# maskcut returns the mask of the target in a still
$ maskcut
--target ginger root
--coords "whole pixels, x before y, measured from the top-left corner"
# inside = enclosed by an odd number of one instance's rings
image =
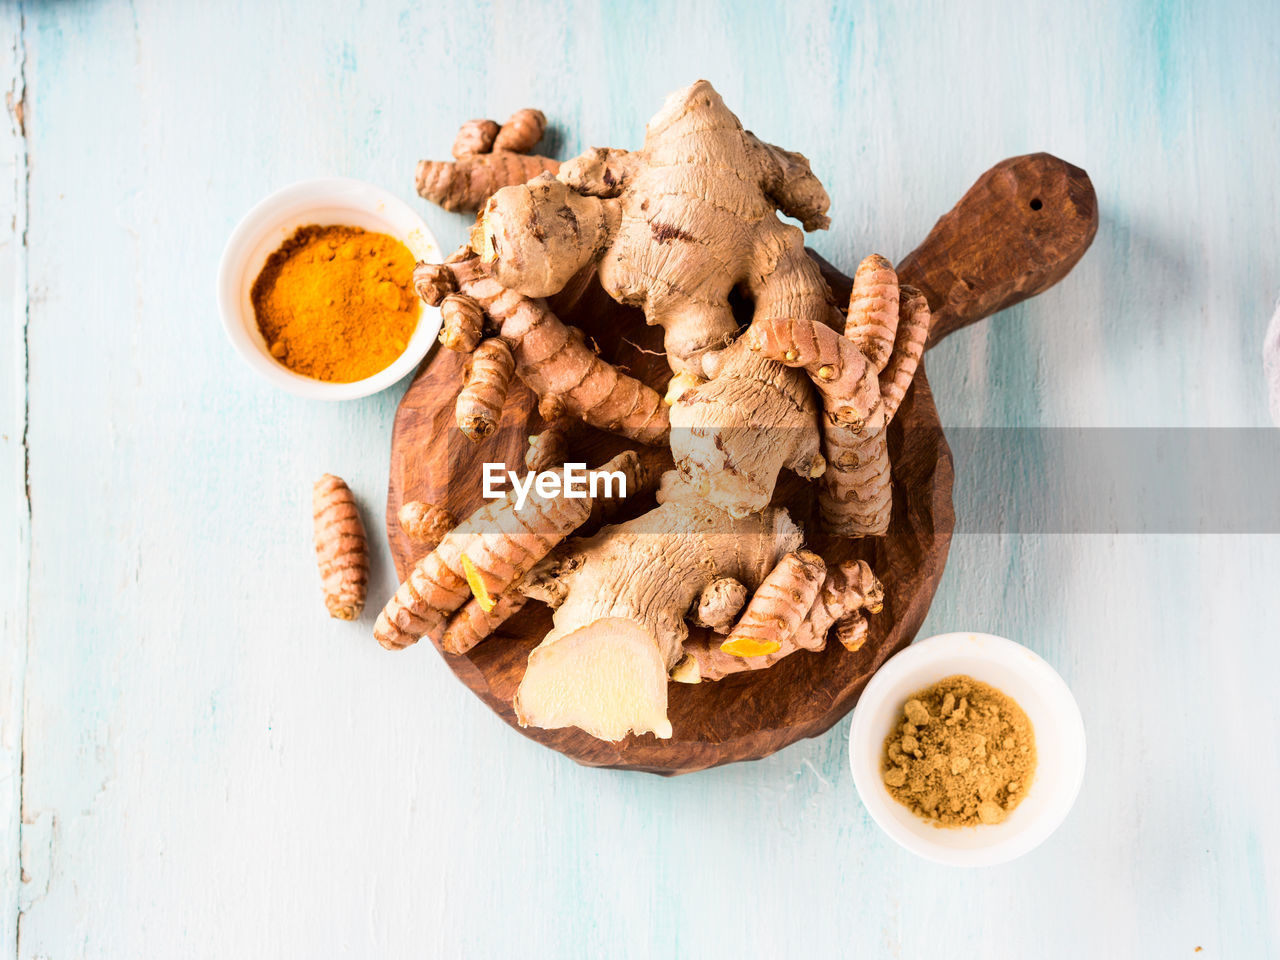
[[[676,477],[669,477],[663,502],[654,510],[562,549],[562,563],[545,578],[557,587],[541,594],[558,603],[551,631],[533,651],[512,705],[521,724],[546,728],[577,727],[600,739],[618,740],[630,733],[671,737],[671,726],[666,714],[668,674],[682,658],[688,629],[683,616],[714,580],[729,577],[745,585],[758,585],[783,556],[799,547],[802,535],[784,510],[770,508],[736,520],[698,496]]]
[[[719,633],[727,633],[747,599],[747,591],[745,585],[730,577],[714,579],[699,595],[697,607],[692,619],[696,625],[707,627]]]
[[[717,354],[715,377],[683,391],[670,407],[671,447],[677,468],[695,490],[736,518],[761,510],[771,501],[779,472],[784,465],[806,480],[819,476],[827,469],[817,425],[818,411],[811,385],[801,373],[756,356],[741,341]]]
[[[895,272],[884,257],[868,257],[857,271],[848,316],[842,318],[818,269],[805,252],[802,231],[781,221],[778,212],[799,219],[807,230],[826,228],[829,198],[803,156],[763,142],[745,130],[708,82],[701,81],[671,96],[649,125],[640,151],[595,148],[565,163],[555,178],[549,174],[500,190],[487,201],[472,235],[472,247],[491,276],[508,290],[530,297],[549,297],[593,265],[606,292],[620,303],[642,306],[648,323],[663,327],[666,357],[674,373],[666,398],[678,436],[672,439],[678,465],[703,495],[734,515],[761,508],[770,499],[779,469],[785,465],[806,478],[822,477],[822,517],[830,532],[850,536],[885,534],[892,502],[885,430],[913,376],[929,329],[924,297],[901,297]],[[821,444],[808,428],[780,428],[773,413],[750,419],[757,397],[764,403],[796,393],[775,363],[805,370],[822,400]],[[739,326],[728,297],[739,288],[755,301],[748,342],[768,364],[749,368],[735,350]]]
[[[519,111],[500,128],[493,120],[472,120],[462,126],[453,144],[454,161],[421,161],[417,168],[416,189],[420,196],[450,211],[474,211],[480,209],[491,195],[504,186],[522,183],[544,172],[555,173],[559,167],[558,161],[528,153],[542,139],[547,120],[541,111],[526,109]]]
[[[595,262],[603,288],[617,301],[644,307],[647,323],[664,327],[666,355],[673,372],[706,377],[703,356],[733,342],[739,329],[728,300],[734,287],[746,288],[755,299],[757,316],[832,318],[831,293],[804,249],[803,232],[777,218],[777,210],[801,220],[806,230],[826,228],[829,198],[804,157],[763,142],[747,132],[706,80],[673,94],[647,127],[643,149],[632,153],[614,149],[593,149],[562,165],[557,179],[549,175],[498,191],[485,203],[472,245],[504,287],[534,298],[557,293],[579,270]]]
[[[313,510],[314,542],[326,606],[332,618],[351,621],[358,618],[365,602],[369,571],[366,533],[350,489],[341,478],[326,473],[313,486],[312,502]]]

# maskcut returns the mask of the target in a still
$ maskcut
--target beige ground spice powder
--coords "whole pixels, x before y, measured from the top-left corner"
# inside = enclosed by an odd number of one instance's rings
[[[907,699],[902,717],[886,740],[882,768],[884,781],[891,795],[918,815],[940,826],[955,827],[1002,822],[1024,796],[1035,772],[1036,754],[1033,726],[1020,706],[1004,693],[967,675],[954,675],[941,680]]]

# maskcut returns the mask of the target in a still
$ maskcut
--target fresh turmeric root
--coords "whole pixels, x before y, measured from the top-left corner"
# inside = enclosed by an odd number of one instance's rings
[[[456,137],[451,152],[456,160],[472,155],[489,153],[493,148],[500,126],[492,119],[474,119],[462,124]]]
[[[486,611],[477,599],[471,599],[450,619],[443,632],[441,646],[446,653],[460,655],[467,653],[496,630],[507,620],[526,605],[528,598],[519,592],[511,591],[500,597],[491,610]]]
[[[313,506],[314,540],[326,606],[332,618],[351,621],[358,618],[365,602],[369,571],[366,533],[350,489],[341,478],[326,474],[313,484]]]
[[[552,422],[540,433],[529,438],[529,448],[525,456],[525,465],[528,470],[535,473],[558,468],[565,463],[568,453],[571,432],[569,422],[563,417]]]
[[[668,409],[656,391],[605,361],[586,342],[580,331],[561,322],[543,300],[527,298],[500,285],[471,251],[465,247],[442,264],[419,263],[414,274],[415,288],[426,304],[435,306],[453,297],[469,299],[492,323],[498,332],[497,339],[509,346],[514,356],[516,374],[546,405],[589,424],[646,444],[661,443],[669,434]],[[496,417],[491,401],[485,410],[490,418]]]
[[[438,341],[451,351],[469,353],[475,350],[482,338],[484,314],[479,305],[469,297],[457,294],[448,294],[440,304],[442,323]]]
[[[397,516],[401,527],[409,538],[416,543],[428,545],[434,548],[450,530],[457,526],[457,521],[451,513],[443,508],[421,501],[410,501],[403,504]]]
[[[456,400],[456,420],[460,430],[472,441],[482,440],[493,434],[497,429],[515,368],[515,359],[510,349],[503,340],[495,338],[483,342],[467,360],[464,384]]]
[[[374,626],[374,638],[387,650],[402,649],[415,643],[425,634],[434,639],[441,636],[450,614],[464,604],[471,595],[461,565],[461,548],[458,542],[450,543],[447,535],[445,540],[412,568],[408,576],[380,613]]]
[[[858,267],[855,274],[844,332],[877,371],[882,371],[891,354],[898,326],[900,293],[897,275],[889,261],[882,256],[874,254],[865,258]]]
[[[920,290],[904,284],[901,289],[903,299],[901,320],[899,324],[891,358],[883,369],[880,378],[880,391],[885,410],[886,421],[892,420],[914,376],[923,354],[931,323],[931,313],[927,300]]]
[[[496,151],[507,151],[526,154],[542,139],[546,129],[546,117],[540,110],[525,108],[514,113],[510,119],[498,129],[491,148]]]
[[[450,615],[474,595],[482,612],[491,613],[500,594],[589,516],[590,505],[586,500],[548,499],[530,495],[522,510],[517,511],[513,494],[504,499],[489,503],[444,537],[439,546],[416,565],[377,620],[374,634],[382,646],[399,648],[415,643],[424,633],[440,640]]]
[[[389,649],[400,649],[417,642],[424,634],[440,641],[453,613],[474,597],[480,613],[494,615],[507,592],[562,540],[588,519],[593,508],[593,498],[548,498],[531,491],[521,508],[517,509],[514,490],[502,499],[492,501],[444,536],[437,548],[417,563],[378,617],[373,634],[381,645]],[[599,469],[627,474],[629,492],[640,471],[640,460],[633,451],[625,451]]]
[[[864,613],[878,613],[883,607],[883,588],[866,563],[859,560],[842,564],[827,570],[822,586],[800,623],[786,634],[778,649],[768,654],[753,656],[740,656],[724,651],[722,645],[714,640],[687,641],[684,646],[684,657],[673,670],[671,676],[676,682],[695,683],[705,680],[714,681],[735,673],[768,668],[797,650],[822,651],[825,647],[828,633],[834,625],[837,637],[847,649],[856,650],[866,640],[868,624]]]
[[[820,498],[821,515],[829,532],[848,536],[885,535],[891,516],[892,494],[886,430],[914,375],[929,331],[930,313],[924,296],[908,286],[902,290],[901,318],[894,316],[893,344],[886,353],[884,346],[890,333],[883,289],[887,286],[882,265],[870,259],[871,270],[860,269],[851,300],[864,318],[847,327],[859,337],[858,342],[822,324],[803,318],[769,318],[755,321],[744,336],[749,348],[762,356],[806,371],[823,399],[822,423],[827,461]],[[868,304],[876,298],[866,289],[872,282],[881,288],[879,309]],[[857,343],[862,342],[875,358],[884,357],[882,373]],[[879,314],[875,323],[866,321],[867,313]]]
[[[474,211],[479,209],[491,195],[504,186],[522,183],[544,172],[555,173],[560,166],[557,160],[528,154],[545,133],[546,119],[541,111],[527,109],[519,111],[501,128],[493,120],[472,120],[462,126],[453,146],[454,162],[420,161],[415,185],[420,196],[450,211]]]
[[[735,656],[746,657],[766,656],[777,652],[800,626],[824,581],[827,567],[821,557],[809,551],[788,553],[769,574],[754,594],[742,617],[720,646],[721,651]]]

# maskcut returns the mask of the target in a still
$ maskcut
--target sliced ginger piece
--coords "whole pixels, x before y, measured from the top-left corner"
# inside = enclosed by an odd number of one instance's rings
[[[520,725],[552,729],[574,726],[599,739],[618,742],[629,733],[652,733],[663,739],[673,734],[667,715],[668,673],[655,638],[634,621],[608,617],[542,644],[533,651],[513,705]]]

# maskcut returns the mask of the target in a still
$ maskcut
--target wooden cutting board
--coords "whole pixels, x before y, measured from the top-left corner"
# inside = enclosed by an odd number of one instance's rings
[[[924,619],[943,572],[954,522],[952,460],[922,365],[889,431],[894,490],[892,523],[888,537],[851,540],[808,534],[809,545],[831,563],[857,556],[868,560],[886,588],[885,610],[871,618],[870,639],[860,651],[851,654],[833,640],[822,653],[797,652],[771,668],[695,685],[669,685],[670,740],[631,736],[618,743],[599,741],[575,729],[519,728],[510,705],[531,650],[550,628],[550,610],[534,602],[466,656],[438,655],[475,694],[517,731],[584,764],[640,770],[670,775],[768,755],[804,737],[820,735],[847,714],[876,668],[911,642]],[[901,280],[924,290],[933,311],[930,347],[948,334],[1040,292],[1062,279],[1088,249],[1098,225],[1096,198],[1087,173],[1046,153],[1008,159],[986,172],[898,268]],[[481,505],[481,463],[502,461],[522,471],[528,436],[542,428],[534,396],[520,384],[513,386],[498,433],[474,445],[455,428],[454,400],[461,383],[461,356],[440,348],[426,360],[398,408],[394,427],[386,519],[392,552],[401,580],[423,552],[400,531],[396,514],[409,499],[438,503],[463,519]],[[606,356],[663,393],[670,372],[661,356],[661,330],[646,326],[641,312],[615,304],[597,285],[568,303],[551,302],[564,319],[583,329]],[[808,531],[818,530],[815,486],[784,472],[775,496]],[[619,437],[585,429],[573,457],[595,466],[629,445]],[[815,255],[840,304],[847,304],[851,280]],[[424,655],[425,642],[395,656]]]

